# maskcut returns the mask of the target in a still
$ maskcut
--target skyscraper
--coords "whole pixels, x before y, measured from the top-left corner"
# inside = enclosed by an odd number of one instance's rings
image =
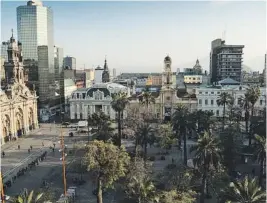
[[[239,82],[241,82],[242,61],[243,57],[243,51],[244,45],[226,45],[224,40],[218,39],[217,39],[212,41],[211,45],[210,62],[210,67],[211,83],[219,81],[229,77],[230,78]]]
[[[67,56],[64,58],[64,67],[65,69],[76,70],[76,58],[75,57]]]
[[[40,1],[36,1],[32,0],[27,2],[27,5],[17,7],[17,25],[18,41],[22,43],[23,57],[25,60],[29,59],[38,60],[38,51],[37,46],[48,46],[48,52],[49,58],[48,69],[50,73],[54,73],[54,47],[53,24],[53,13],[51,9],[52,8],[44,7]]]

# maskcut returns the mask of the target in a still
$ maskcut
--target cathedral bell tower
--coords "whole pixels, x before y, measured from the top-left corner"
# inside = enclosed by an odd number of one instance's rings
[[[16,42],[16,41],[13,36],[13,29],[12,31],[12,35],[9,42],[7,50],[8,56],[8,60],[4,64],[6,80],[6,84],[9,85],[16,83],[24,84],[24,70],[22,61],[21,44]]]
[[[164,71],[162,75],[162,86],[170,87],[172,84],[172,74],[171,67],[172,61],[170,57],[168,56],[166,56],[164,60]]]

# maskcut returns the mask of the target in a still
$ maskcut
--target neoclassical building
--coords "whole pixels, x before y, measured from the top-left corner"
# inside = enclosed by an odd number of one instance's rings
[[[109,83],[98,83],[89,88],[80,88],[73,92],[71,98],[69,99],[70,107],[70,118],[73,120],[86,120],[88,116],[88,114],[93,115],[91,114],[99,112],[101,111],[110,116],[111,119],[115,119],[116,113],[112,108],[111,106],[112,98],[112,94],[120,92],[124,92],[128,94],[129,96],[129,88],[119,84],[113,83],[107,82]]]
[[[37,97],[35,89],[31,92],[25,84],[25,72],[23,66],[21,48],[21,44],[16,42],[12,34],[7,50],[8,58],[7,62],[4,63],[5,75],[5,87],[0,88],[0,129],[1,145],[8,141],[21,136],[21,135],[29,133],[32,129],[38,128],[37,105]]]
[[[153,104],[149,105],[149,110],[153,115],[153,117],[159,119],[157,120],[161,120],[170,121],[172,113],[173,114],[175,110],[175,108],[179,105],[177,104],[182,104],[188,107],[190,111],[193,111],[197,109],[197,100],[195,94],[191,94],[187,93],[186,89],[177,89],[173,87],[172,76],[172,68],[171,70],[172,61],[171,59],[168,55],[164,60],[164,70],[162,74],[162,85],[161,89],[157,92],[152,94],[155,98],[155,104]],[[134,106],[138,105],[139,101],[139,99],[138,99],[140,95],[136,95],[131,98],[130,105]]]

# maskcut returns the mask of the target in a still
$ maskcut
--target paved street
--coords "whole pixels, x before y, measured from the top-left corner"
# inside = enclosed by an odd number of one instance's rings
[[[44,161],[40,162],[37,166],[26,172],[23,176],[19,177],[11,187],[6,189],[6,193],[11,196],[17,194],[24,188],[26,188],[30,190],[34,189],[36,190],[42,186],[43,180],[47,180],[49,182],[53,182],[55,187],[61,188],[61,192],[57,195],[59,196],[61,194],[63,186],[62,179],[62,165],[60,160],[61,154],[59,151],[60,145],[57,141],[59,140],[60,130],[59,126],[45,124],[39,129],[34,132],[26,138],[22,138],[15,142],[7,143],[6,145],[2,146],[1,151],[5,151],[6,155],[1,161],[1,165],[3,173],[17,165],[22,161],[42,148],[42,141],[44,144],[44,148],[48,151],[47,157]],[[73,147],[73,141],[81,139],[87,139],[87,135],[81,135],[78,137],[70,138],[68,135],[69,128],[62,128],[64,137],[65,143],[69,149]],[[54,145],[52,144],[55,143],[55,152],[48,148]],[[28,149],[32,144],[33,149],[29,155],[28,153]],[[67,155],[67,162],[70,161],[71,157]],[[18,149],[17,145],[20,145],[20,150]]]

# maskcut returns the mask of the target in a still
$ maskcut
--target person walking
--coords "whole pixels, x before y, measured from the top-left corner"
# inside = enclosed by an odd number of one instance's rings
[[[5,152],[3,150],[2,155],[3,159],[5,156]]]
[[[20,150],[20,145],[18,145],[18,150]]]
[[[29,147],[28,152],[30,155],[30,149]]]
[[[33,148],[31,144],[30,148],[32,151]]]

